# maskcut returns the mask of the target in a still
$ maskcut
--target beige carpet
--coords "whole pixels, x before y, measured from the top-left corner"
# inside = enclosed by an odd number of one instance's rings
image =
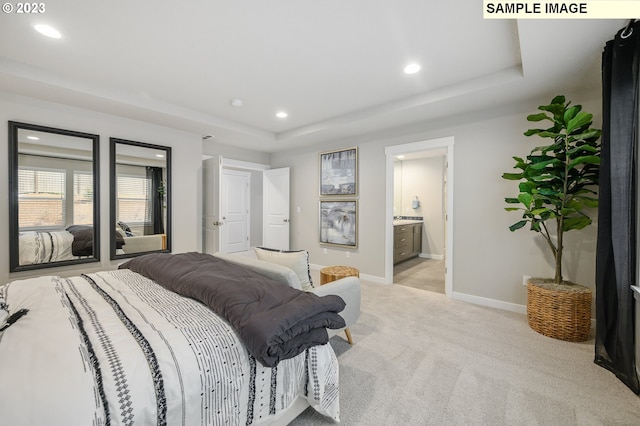
[[[402,286],[388,286],[362,282],[362,313],[358,322],[350,328],[355,344],[349,347],[342,335],[333,337],[331,341],[340,361],[341,403],[341,425],[640,425],[640,399],[610,373],[593,363],[593,340],[583,343],[562,342],[537,334],[529,328],[524,315],[479,306],[449,299],[443,295]],[[309,409],[290,424],[296,426],[332,424],[329,420]]]

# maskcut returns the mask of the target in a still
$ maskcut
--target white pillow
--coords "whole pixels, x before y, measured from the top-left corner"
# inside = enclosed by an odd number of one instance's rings
[[[275,263],[293,270],[298,277],[303,291],[308,291],[314,287],[311,279],[309,267],[309,257],[308,252],[304,250],[298,251],[280,251],[272,249],[260,248],[255,248],[256,254],[259,260]]]

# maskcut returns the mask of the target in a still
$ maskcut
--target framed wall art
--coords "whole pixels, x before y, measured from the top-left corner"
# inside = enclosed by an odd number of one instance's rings
[[[326,152],[320,154],[320,196],[357,196],[358,154],[357,146],[348,149]]]
[[[357,200],[321,200],[319,204],[320,243],[323,244],[342,246],[349,248],[357,248],[357,231],[358,227],[357,218]]]

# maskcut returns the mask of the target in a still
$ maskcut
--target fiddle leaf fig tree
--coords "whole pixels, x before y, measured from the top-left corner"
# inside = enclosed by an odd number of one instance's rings
[[[527,116],[529,122],[550,122],[550,127],[545,129],[530,129],[523,134],[527,136],[537,136],[549,140],[549,144],[535,147],[525,159],[514,156],[516,173],[503,173],[502,178],[519,182],[519,193],[516,198],[504,198],[509,205],[505,211],[522,211],[522,219],[508,228],[515,231],[528,225],[530,230],[542,234],[555,259],[555,283],[559,284],[563,282],[562,272],[563,236],[565,232],[582,229],[593,222],[585,212],[586,208],[593,208],[598,206],[596,187],[599,183],[600,148],[598,141],[602,130],[591,128],[593,115],[582,111],[581,105],[570,106],[571,102],[566,102],[564,96],[556,96],[550,104],[538,107],[542,112]]]

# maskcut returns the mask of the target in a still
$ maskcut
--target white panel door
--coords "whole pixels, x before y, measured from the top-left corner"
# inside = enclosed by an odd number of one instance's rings
[[[224,169],[223,168],[221,183],[221,214],[222,224],[220,228],[220,251],[227,253],[249,250],[249,202],[250,172]]]
[[[289,209],[290,169],[288,168],[273,169],[264,171],[263,176],[263,246],[265,247],[283,250],[289,250],[289,236],[290,222]]]

